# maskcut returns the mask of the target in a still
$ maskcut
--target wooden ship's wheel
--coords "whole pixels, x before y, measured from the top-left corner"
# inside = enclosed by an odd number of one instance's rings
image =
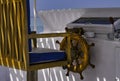
[[[88,45],[88,44],[85,39],[84,39],[80,33],[76,32],[74,31],[76,30],[72,30],[75,32],[70,32],[70,30],[67,30],[68,33],[71,33],[71,37],[70,35],[71,41],[71,48],[70,46],[71,52],[71,59],[72,59],[71,63],[67,63],[69,64],[65,66],[62,66],[67,69],[67,74],[66,75],[68,76],[70,71],[75,72],[80,74],[80,78],[83,79],[82,72],[86,69],[88,65],[92,66],[92,68],[96,67],[94,65],[90,63],[89,48],[91,45],[95,45],[94,44]],[[60,50],[66,50],[67,39],[66,41],[66,39],[68,38],[64,38],[61,42],[61,43],[58,41],[56,42],[60,44]],[[82,31],[82,29],[79,30]]]

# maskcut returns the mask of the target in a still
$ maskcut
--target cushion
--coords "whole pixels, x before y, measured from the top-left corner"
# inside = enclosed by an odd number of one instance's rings
[[[40,63],[51,62],[55,61],[66,60],[66,55],[64,51],[55,50],[51,49],[41,48],[34,48],[34,50],[33,48],[31,52],[29,52],[30,62],[30,64],[35,64]]]

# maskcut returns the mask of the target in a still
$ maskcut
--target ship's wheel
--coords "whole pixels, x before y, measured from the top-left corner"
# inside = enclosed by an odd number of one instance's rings
[[[90,63],[89,50],[90,45],[88,45],[88,44],[84,38],[82,37],[83,36],[75,33],[71,33],[70,40],[71,38],[71,59],[72,59],[71,63],[70,63],[67,65],[63,67],[67,69],[67,74],[66,75],[68,76],[70,71],[75,72],[80,74],[80,78],[83,79],[82,73],[84,69],[85,70],[88,65],[91,65],[94,69],[95,66],[94,65]],[[67,40],[67,38],[62,38],[64,39],[60,42],[62,43],[59,43],[59,41],[56,42],[60,44],[60,49],[61,50],[66,50]]]

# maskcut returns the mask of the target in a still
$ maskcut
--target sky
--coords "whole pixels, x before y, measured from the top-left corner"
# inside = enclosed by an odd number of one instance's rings
[[[70,9],[71,7],[71,9],[86,8],[107,8],[118,7],[116,8],[120,7],[120,0],[36,0],[36,5],[37,11],[43,10],[47,10],[60,9]],[[30,13],[31,19],[35,19],[33,18],[34,14],[33,16],[33,10],[34,0],[30,0]],[[37,18],[37,25],[39,28],[43,28],[41,22],[40,24],[40,20],[38,16]],[[34,20],[31,20],[31,25],[33,26],[34,24],[33,23],[35,22],[32,22]],[[40,29],[38,30],[42,30],[44,29]]]
[[[36,0],[37,2],[37,11],[44,10],[59,9],[66,9],[75,8],[73,9],[80,8],[103,8],[116,7],[120,7],[120,0]],[[30,0],[31,10],[31,12],[33,12],[32,8],[33,6],[34,0]]]
[[[37,4],[39,4],[38,10],[39,9],[44,9],[42,10],[51,9],[53,8],[56,9],[61,8],[59,9],[66,8],[87,8],[102,7],[120,7],[120,0],[37,0]]]

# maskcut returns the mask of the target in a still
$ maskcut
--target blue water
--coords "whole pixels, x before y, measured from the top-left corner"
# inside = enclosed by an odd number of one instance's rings
[[[42,22],[39,17],[37,17],[36,22],[37,29],[37,33],[43,32],[43,26]],[[31,17],[30,20],[30,25],[32,32],[34,29],[34,17]]]

